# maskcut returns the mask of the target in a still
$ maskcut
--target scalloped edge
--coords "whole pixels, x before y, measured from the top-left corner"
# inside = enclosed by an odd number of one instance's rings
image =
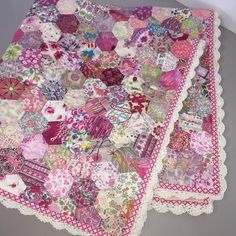
[[[191,215],[199,215],[203,213],[209,214],[213,212],[213,203],[215,200],[219,200],[223,199],[225,192],[227,188],[227,183],[225,179],[227,172],[227,168],[225,164],[226,157],[226,153],[224,149],[226,144],[226,140],[223,134],[225,129],[225,125],[224,125],[223,121],[225,114],[223,109],[224,101],[221,95],[222,95],[223,89],[221,85],[220,86],[221,81],[221,77],[219,73],[219,64],[220,54],[219,49],[221,44],[219,40],[221,33],[219,28],[220,24],[220,20],[219,15],[215,10],[214,13],[214,62],[215,68],[214,72],[215,78],[216,98],[218,117],[217,116],[218,126],[219,154],[220,157],[219,162],[220,189],[220,193],[216,195],[205,195],[205,198],[209,197],[210,199],[209,204],[203,207],[198,207],[194,206],[190,207],[186,207],[183,205],[165,205],[157,203],[153,199],[152,206],[156,211],[161,212],[167,212],[169,211],[177,215],[185,213],[189,213]],[[170,190],[163,190],[157,189],[158,194],[162,197],[171,198],[171,196],[176,195],[180,198],[185,199],[189,197],[192,197],[200,199],[204,197],[202,194],[194,193],[183,192]]]
[[[170,205],[156,204],[152,204],[152,209],[159,212],[160,213],[165,213],[170,212],[176,215],[180,215],[186,213],[190,214],[192,216],[198,216],[204,213],[209,214],[210,214],[213,212],[213,208],[214,208],[212,203],[210,200],[209,204],[202,206],[201,205],[189,206],[178,204],[180,205]]]

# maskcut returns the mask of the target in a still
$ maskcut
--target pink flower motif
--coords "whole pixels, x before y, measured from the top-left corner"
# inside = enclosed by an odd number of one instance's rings
[[[45,181],[44,186],[50,194],[54,197],[59,197],[66,196],[70,189],[72,185],[74,180],[72,176],[70,174],[69,170],[63,169],[52,169]]]
[[[21,169],[24,162],[24,158],[22,154],[19,149],[13,148],[1,148],[0,151],[0,176],[5,176],[10,175],[16,173],[18,173],[20,169]]]
[[[159,81],[162,86],[168,90],[172,90],[177,89],[180,83],[182,76],[178,69],[170,71],[167,72],[164,72],[161,74],[160,81]]]
[[[135,16],[140,20],[145,20],[149,18],[152,14],[152,7],[146,6],[148,7],[137,7],[132,11],[134,12],[132,12],[134,16]]]
[[[80,178],[76,180],[75,180],[70,190],[69,194],[68,194],[70,198],[77,207],[88,206],[89,206],[93,205],[96,200],[99,190],[96,186],[94,182],[94,181],[89,178]]]
[[[21,98],[23,102],[23,106],[25,111],[37,112],[41,112],[42,109],[46,102],[46,100],[41,91],[41,90],[36,87],[31,86],[27,86],[27,91],[22,94]]]
[[[67,111],[67,107],[65,103],[62,101],[48,101],[45,105],[42,110],[42,113],[48,121],[61,121],[65,120]]]
[[[194,150],[197,153],[201,155],[205,155],[211,153],[213,150],[212,139],[212,135],[205,131],[199,131],[197,132],[193,132],[191,135],[190,148]]]
[[[26,160],[38,160],[42,159],[46,151],[47,151],[48,145],[41,134],[36,134],[36,135],[25,138],[20,146],[23,152],[22,153]]]
[[[89,156],[87,156],[80,154],[74,154],[70,159],[70,164],[68,168],[71,174],[74,178],[85,178],[90,177],[91,174],[94,166],[95,164],[95,162],[93,158]]]
[[[86,93],[90,96],[93,96],[93,91],[88,91],[88,93]]]
[[[32,186],[28,186],[22,194],[21,196],[28,201],[29,201],[42,207],[48,208],[52,201],[51,197],[47,191],[46,192],[45,188],[39,185],[30,185]]]
[[[60,57],[59,60],[58,60],[62,67],[63,67],[68,70],[73,71],[77,70],[78,69],[79,69],[82,64],[83,61],[82,60],[78,52],[65,52],[67,53],[63,53]]]
[[[104,161],[96,164],[96,165],[93,169],[92,173],[91,178],[99,189],[106,189],[113,188],[116,184],[116,183],[118,176],[118,172],[117,168],[110,162],[106,162]]]
[[[193,48],[190,42],[186,40],[182,40],[180,41],[176,41],[172,46],[171,51],[173,54],[175,56],[180,59],[185,59],[189,58],[192,52],[192,48]]]
[[[97,61],[101,66],[101,67],[105,69],[110,68],[117,67],[120,61],[120,57],[118,55],[115,51],[104,51],[102,52],[101,52],[97,60]]]
[[[105,98],[110,102],[115,103],[124,102],[128,95],[126,91],[125,91],[123,87],[116,85],[114,86],[110,86],[106,89]]]
[[[31,16],[27,17],[27,18],[23,20],[21,27],[21,30],[25,32],[30,32],[39,30],[40,26],[40,22],[41,22],[39,18],[36,16]]]
[[[89,119],[89,114],[87,112],[80,108],[75,108],[68,112],[67,119],[66,117],[67,126],[69,129],[76,130],[84,130],[87,122]]]
[[[170,142],[168,146],[172,149],[176,151],[181,151],[189,149],[190,139],[190,134],[181,129],[179,129],[172,132]]]
[[[42,65],[43,59],[42,55],[40,50],[36,49],[31,49],[27,48],[29,49],[23,49],[21,54],[19,58],[20,61],[24,67],[28,68],[32,68],[37,69]]]
[[[53,107],[48,107],[45,109],[45,113],[50,114],[54,114],[55,111]]]
[[[138,65],[137,61],[131,58],[125,58],[123,59],[122,59],[118,67],[118,68],[121,72],[123,74],[127,76],[133,75],[136,70],[138,69]]]
[[[88,207],[80,207],[76,208],[75,212],[75,216],[78,221],[85,224],[90,225],[94,227],[99,227],[101,223],[102,220],[100,215],[99,215],[97,211],[94,207],[95,206],[90,206]]]

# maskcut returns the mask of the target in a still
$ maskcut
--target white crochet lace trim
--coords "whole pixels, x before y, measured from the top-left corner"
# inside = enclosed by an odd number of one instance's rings
[[[189,197],[193,197],[199,199],[203,198],[205,196],[210,198],[210,201],[208,205],[196,207],[197,206],[192,206],[161,204],[154,201],[152,202],[152,206],[156,211],[161,212],[165,212],[170,211],[175,214],[188,213],[192,215],[198,215],[204,213],[208,213],[208,214],[213,212],[213,201],[222,199],[227,188],[227,184],[225,178],[227,173],[227,169],[224,163],[226,158],[226,154],[224,148],[226,144],[226,140],[223,135],[225,128],[223,123],[223,119],[225,114],[222,107],[223,107],[224,101],[221,96],[223,89],[220,84],[221,80],[221,77],[219,73],[219,65],[218,61],[220,57],[219,46],[220,48],[220,43],[219,38],[221,33],[219,28],[220,20],[217,11],[214,14],[214,61],[215,69],[214,73],[215,81],[216,95],[217,113],[218,131],[219,154],[220,158],[219,163],[219,168],[220,174],[219,172],[220,182],[220,193],[216,195],[204,195],[196,193],[192,193],[177,191],[162,189],[157,189],[158,195],[164,198],[170,198],[177,195],[181,199],[185,199]]]
[[[205,213],[209,214],[213,212],[213,204],[211,200],[208,204],[204,205],[194,205],[196,206],[190,205],[177,205],[167,204],[169,205],[157,204],[156,202],[152,204],[152,208],[160,213],[165,213],[169,211],[176,215],[180,215],[184,213],[187,213],[193,216],[197,216],[203,213]]]

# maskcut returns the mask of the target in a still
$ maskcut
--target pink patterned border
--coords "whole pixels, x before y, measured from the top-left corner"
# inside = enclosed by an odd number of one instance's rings
[[[171,184],[160,182],[158,188],[167,189],[177,191],[183,191],[201,193],[208,194],[212,194],[216,195],[220,193],[220,189],[219,168],[219,144],[217,128],[217,107],[216,94],[215,81],[214,83],[215,78],[214,71],[215,71],[214,58],[214,38],[215,34],[214,29],[214,23],[215,15],[213,11],[210,18],[211,26],[210,32],[209,30],[208,34],[209,40],[210,64],[209,79],[210,77],[210,90],[212,95],[211,102],[212,115],[213,125],[212,127],[213,131],[213,138],[212,140],[214,153],[213,160],[213,164],[214,168],[213,173],[214,174],[213,181],[213,188],[207,188],[197,187],[199,188],[187,186],[175,184]]]
[[[210,199],[208,198],[204,199],[203,202],[200,202],[196,200],[186,201],[188,200],[178,200],[168,199],[157,197],[155,197],[155,202],[163,205],[165,204],[166,205],[175,205],[192,206],[206,206],[210,203]]]

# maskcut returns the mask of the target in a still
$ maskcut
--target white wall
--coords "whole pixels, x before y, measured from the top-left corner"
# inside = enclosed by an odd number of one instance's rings
[[[220,15],[220,17],[222,21],[222,25],[226,28],[230,30],[235,33],[236,33],[236,0],[176,0],[179,2],[189,7],[196,8],[208,8],[217,10]]]

